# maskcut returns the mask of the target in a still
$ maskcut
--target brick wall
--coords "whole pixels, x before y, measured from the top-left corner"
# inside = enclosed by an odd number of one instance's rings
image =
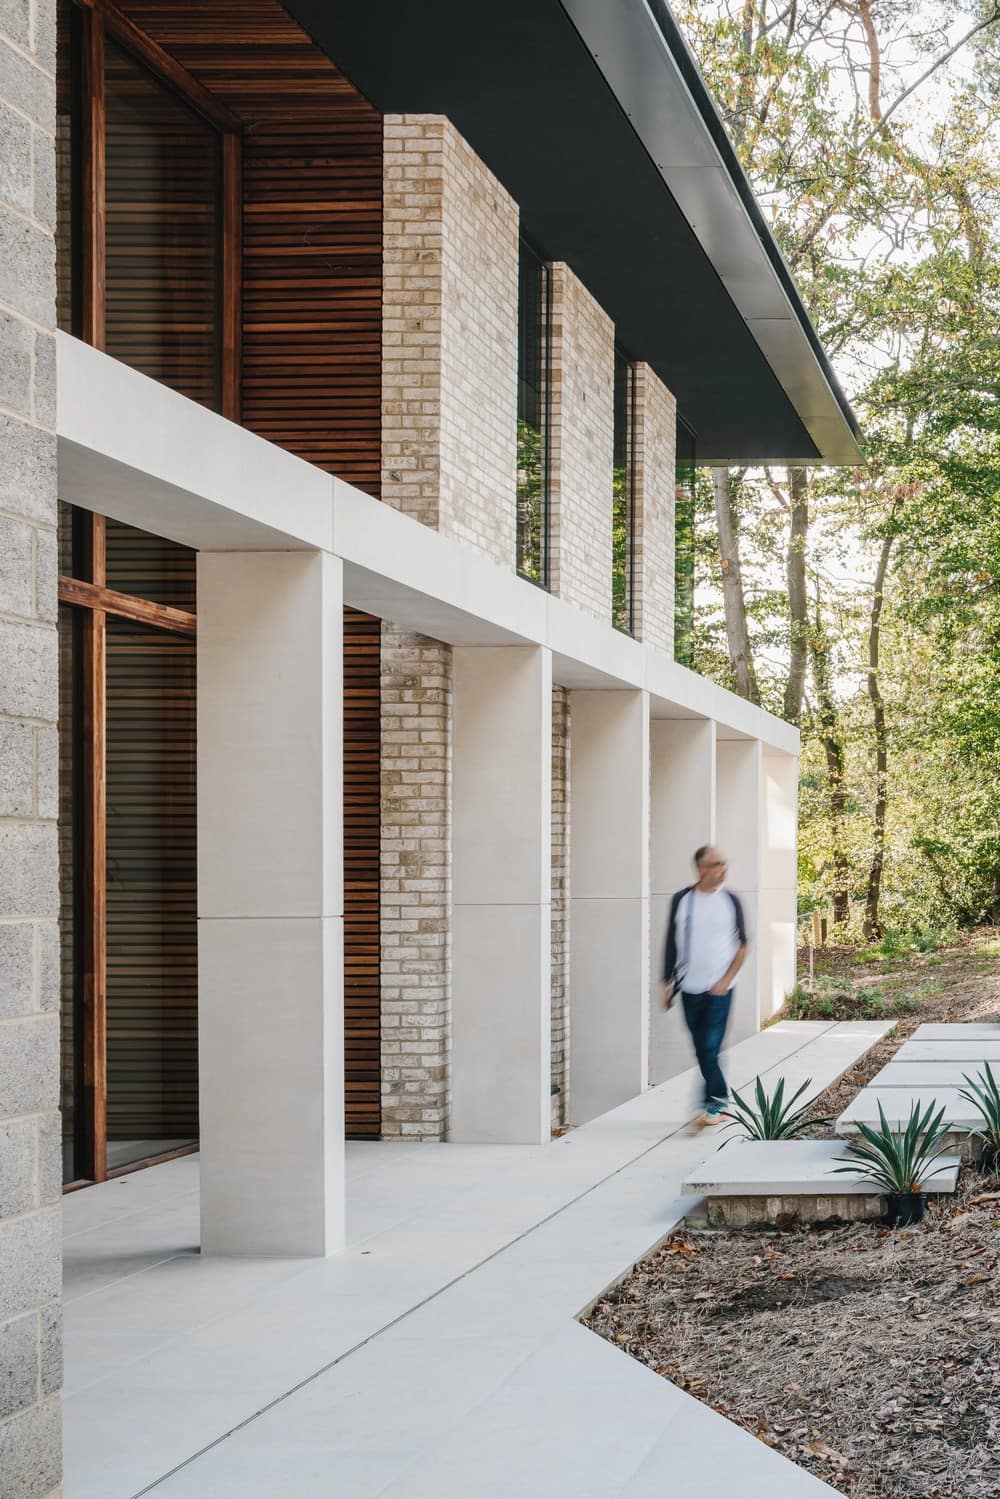
[[[382,1134],[440,1140],[446,1132],[449,1096],[450,1010],[450,916],[451,894],[450,833],[451,652],[447,645],[382,624],[381,738],[382,825],[381,830],[381,899]]]
[[[552,717],[552,821],[551,844],[552,875],[551,988],[551,1061],[552,1084],[560,1089],[552,1097],[552,1120],[554,1127],[565,1124],[568,1116],[569,1090],[568,1052],[569,1048],[569,850],[570,827],[569,800],[570,711],[568,689],[557,686],[553,690]]]
[[[61,1161],[58,1097],[57,777],[56,502],[54,327],[55,10],[53,0],[5,0],[0,16],[0,408],[0,784],[0,1491],[20,1499],[38,1499],[55,1491],[60,1475],[61,1295],[60,1231]]]
[[[514,567],[515,544],[518,221],[516,204],[447,120],[438,116],[387,116],[384,122],[382,499],[417,519],[480,550],[505,567]]]
[[[611,600],[614,413],[613,409],[614,329],[612,321],[565,264],[553,265],[550,536],[551,586],[553,594],[603,620],[611,620]]]
[[[676,400],[648,365],[640,363],[635,366],[636,432],[634,456],[635,536],[634,584],[635,632],[638,639],[673,653],[674,637],[674,513],[676,429]]]

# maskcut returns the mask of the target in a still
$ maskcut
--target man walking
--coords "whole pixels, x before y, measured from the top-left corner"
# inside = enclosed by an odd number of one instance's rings
[[[680,992],[685,1021],[690,1031],[704,1083],[704,1112],[696,1122],[701,1127],[718,1124],[728,1098],[728,1088],[719,1064],[719,1054],[729,1018],[734,980],[745,960],[748,943],[742,906],[737,896],[723,887],[727,864],[719,849],[708,845],[695,851],[696,883],[676,893],[672,899],[667,929],[663,979],[663,1007],[669,1010],[675,993]]]

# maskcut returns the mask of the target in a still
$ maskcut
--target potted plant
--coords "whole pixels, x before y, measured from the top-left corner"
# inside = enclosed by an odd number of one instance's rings
[[[831,1120],[818,1118],[806,1121],[811,1101],[795,1108],[798,1099],[809,1089],[812,1080],[808,1078],[789,1099],[785,1100],[785,1081],[783,1077],[778,1079],[772,1096],[767,1094],[758,1075],[756,1081],[754,1101],[748,1104],[734,1088],[731,1101],[724,1110],[730,1122],[725,1128],[738,1131],[730,1138],[757,1141],[769,1141],[796,1138],[806,1130],[828,1124]]]
[[[933,1165],[945,1152],[943,1141],[953,1126],[944,1121],[944,1107],[935,1112],[936,1100],[932,1100],[922,1114],[919,1103],[914,1103],[905,1130],[894,1129],[888,1123],[881,1102],[879,1106],[880,1124],[876,1129],[860,1122],[858,1126],[862,1139],[846,1146],[847,1156],[840,1158],[846,1163],[834,1169],[838,1172],[859,1174],[871,1181],[887,1198],[887,1214],[890,1227],[909,1226],[922,1221],[926,1206],[926,1184],[935,1174],[947,1169],[947,1164]]]
[[[983,1126],[973,1132],[980,1142],[980,1165],[982,1169],[997,1172],[1000,1161],[1000,1089],[988,1061],[974,1080],[963,1074],[968,1087],[960,1090],[960,1096],[972,1104],[983,1118]]]

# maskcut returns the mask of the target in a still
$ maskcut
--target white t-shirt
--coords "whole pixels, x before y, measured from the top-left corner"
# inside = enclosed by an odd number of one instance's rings
[[[688,994],[706,993],[727,971],[740,945],[734,902],[721,886],[716,891],[705,893],[693,889],[682,898],[677,911],[676,930],[679,952],[681,956],[682,990]]]

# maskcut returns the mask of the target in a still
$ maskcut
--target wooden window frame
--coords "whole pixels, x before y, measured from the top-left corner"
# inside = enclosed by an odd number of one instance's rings
[[[241,408],[242,121],[109,0],[73,0],[82,13],[80,103],[81,149],[81,190],[82,336],[84,341],[103,351],[106,339],[106,140],[105,39],[109,34],[162,84],[202,117],[219,135],[221,162],[219,279],[220,283],[218,344],[220,353],[220,414],[239,423]]]
[[[77,510],[73,524],[82,526],[85,580],[60,574],[58,581],[58,601],[81,611],[83,625],[81,646],[83,811],[81,837],[83,993],[82,1018],[83,1086],[81,1104],[84,1115],[82,1131],[83,1174],[63,1189],[69,1190],[169,1158],[165,1155],[108,1173],[107,1162],[107,1000],[106,683],[107,615],[115,615],[190,638],[197,636],[196,614],[109,589],[106,585],[106,524],[104,516]],[[170,1154],[186,1154],[193,1146]]]

